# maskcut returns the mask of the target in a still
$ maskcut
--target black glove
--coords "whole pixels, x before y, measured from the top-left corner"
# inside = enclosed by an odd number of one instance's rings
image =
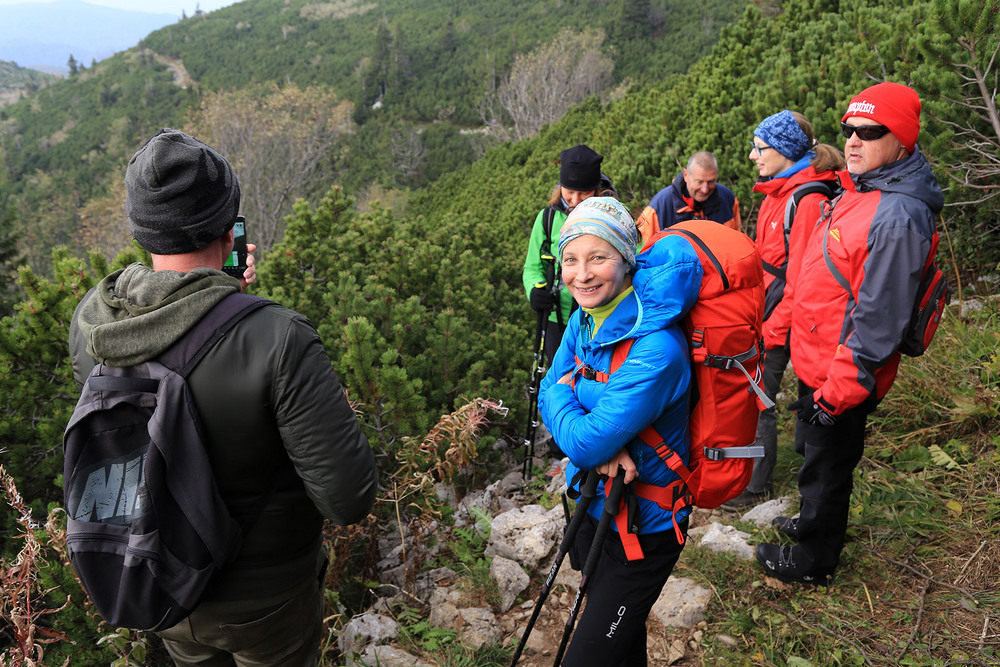
[[[536,312],[543,313],[550,311],[553,307],[555,303],[555,297],[547,286],[540,287],[535,285],[532,289],[529,295],[529,300],[531,308]]]
[[[813,425],[827,427],[835,424],[837,417],[826,410],[818,403],[814,401],[812,395],[806,394],[786,407],[790,410],[796,412],[799,419]]]

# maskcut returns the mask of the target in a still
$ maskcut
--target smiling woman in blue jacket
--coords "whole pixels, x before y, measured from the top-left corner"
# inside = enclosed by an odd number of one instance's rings
[[[593,470],[613,478],[621,467],[625,482],[635,488],[665,487],[679,479],[638,435],[650,425],[687,464],[690,367],[687,346],[678,322],[696,300],[702,278],[702,265],[688,243],[679,237],[665,237],[636,258],[638,235],[634,221],[625,207],[614,198],[593,197],[578,205],[563,224],[559,245],[563,281],[581,307],[572,317],[550,369],[542,382],[539,404],[543,419],[570,460],[566,475],[571,481],[579,470]],[[588,602],[563,663],[568,666],[589,665],[646,664],[645,621],[680,553],[687,528],[688,507],[674,512],[636,493],[639,512],[638,544],[643,557],[626,550],[619,533],[608,535],[600,561],[588,584]],[[586,554],[604,503],[594,501],[576,542],[577,553]],[[617,342],[635,339],[623,365],[611,373],[611,362]],[[584,366],[597,372],[583,375]],[[598,499],[603,494],[603,482],[598,488]]]

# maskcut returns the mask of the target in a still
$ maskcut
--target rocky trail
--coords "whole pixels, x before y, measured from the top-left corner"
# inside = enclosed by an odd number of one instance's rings
[[[499,602],[470,589],[468,578],[445,566],[413,575],[422,564],[437,556],[450,538],[443,526],[429,526],[422,537],[392,524],[379,542],[381,583],[387,596],[345,625],[338,646],[347,665],[432,665],[406,650],[393,600],[427,609],[426,619],[433,627],[453,630],[464,645],[475,649],[491,642],[516,647],[531,616],[561,540],[565,521],[562,506],[551,509],[525,501],[520,471],[513,471],[487,488],[457,499],[453,488],[439,487],[439,496],[455,508],[451,533],[484,529],[488,520],[489,540],[484,554],[491,559],[489,575],[499,594]],[[704,647],[714,642],[733,647],[737,639],[724,635],[706,636],[705,611],[716,592],[688,563],[690,549],[684,550],[648,621],[647,649],[651,665],[701,665]],[[739,519],[766,527],[774,517],[794,511],[791,498],[777,498],[745,512],[697,509],[692,513],[688,541],[700,547],[750,560],[754,549],[747,541],[750,536],[730,525]],[[580,580],[580,575],[565,558],[518,663],[525,667],[543,667],[553,663]],[[556,498],[565,481],[558,471],[549,481],[547,491]],[[766,586],[786,586],[765,578]]]

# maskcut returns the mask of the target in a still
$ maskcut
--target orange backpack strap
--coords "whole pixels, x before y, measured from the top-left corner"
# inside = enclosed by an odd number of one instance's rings
[[[644,555],[638,540],[638,527],[633,519],[638,517],[637,497],[653,501],[663,509],[672,512],[674,528],[679,544],[684,544],[684,537],[677,521],[677,512],[690,505],[691,501],[684,480],[689,473],[678,455],[669,448],[653,426],[649,425],[639,435],[640,439],[655,450],[673,471],[683,478],[664,487],[637,482],[633,482],[626,490],[627,499],[623,497],[615,517],[615,521],[628,561],[643,560]],[[627,339],[616,343],[608,373],[597,371],[576,358],[577,368],[574,378],[578,374],[587,379],[607,384],[611,374],[617,371],[625,361],[636,339]],[[609,493],[610,485],[605,484],[605,495]],[[669,461],[662,450],[673,456]],[[630,487],[633,494],[627,493]]]
[[[630,486],[625,486],[625,493],[619,503],[618,510],[614,518],[623,547],[628,561],[640,560],[645,557],[638,539],[638,526],[635,522],[638,517],[638,505],[635,496],[629,492]],[[605,495],[609,494],[611,485],[605,483]]]
[[[575,380],[577,375],[589,380],[605,383],[609,381],[611,374],[618,370],[625,361],[636,339],[626,339],[615,344],[611,363],[608,373],[598,371],[592,367],[583,363],[579,357],[575,355],[576,369],[570,385],[575,389]]]
[[[684,545],[685,537],[681,531],[676,517],[678,512],[691,504],[691,499],[686,485],[681,479],[664,486],[659,486],[636,482],[631,485],[635,494],[641,498],[654,502],[661,508],[672,512],[672,516],[675,533],[679,544]]]

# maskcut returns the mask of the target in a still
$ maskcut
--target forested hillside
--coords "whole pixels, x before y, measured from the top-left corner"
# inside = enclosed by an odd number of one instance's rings
[[[58,81],[60,77],[17,66],[17,63],[0,60],[0,107],[16,102],[22,98],[32,94],[42,87]]]
[[[755,173],[747,157],[752,130],[760,119],[785,107],[801,111],[812,120],[821,141],[839,146],[838,122],[850,97],[875,81],[890,80],[915,86],[925,104],[920,140],[946,193],[938,260],[962,299],[984,289],[966,280],[998,265],[1000,126],[997,103],[1000,8],[994,0],[763,0],[750,3],[705,58],[684,74],[646,71],[657,82],[634,86],[619,98],[590,98],[532,137],[488,148],[480,159],[411,192],[405,211],[358,207],[334,176],[320,182],[325,194],[297,202],[282,239],[262,258],[255,290],[305,314],[316,325],[377,453],[384,480],[380,520],[435,505],[431,483],[445,474],[414,470],[430,460],[451,466],[457,451],[428,432],[441,417],[479,397],[499,401],[510,411],[491,434],[520,442],[534,321],[519,280],[530,223],[557,181],[559,150],[584,141],[606,156],[604,166],[625,202],[636,211],[674,176],[693,150],[712,149],[720,160],[722,181],[737,191],[749,228],[758,199],[750,191]],[[256,0],[219,11],[219,23],[180,24],[150,37],[142,49],[111,59],[64,86],[52,86],[1,118],[5,169],[0,175],[0,207],[45,221],[100,213],[87,198],[121,176],[123,156],[132,153],[140,133],[160,123],[163,108],[199,108],[211,94],[173,85],[169,59],[180,57],[193,79],[231,75],[235,59],[215,73],[186,51],[226,33],[248,39],[261,25],[298,26],[281,39],[293,39],[313,23],[302,3]],[[0,326],[0,443],[6,466],[37,513],[59,502],[60,436],[77,395],[66,355],[67,328],[73,309],[87,289],[111,267],[97,253],[87,261],[59,249],[39,270],[21,269],[20,280],[28,296]],[[935,457],[957,478],[965,461],[995,462],[1000,393],[994,309],[974,320],[955,306],[945,316],[955,329],[918,362],[903,361],[901,383],[921,383],[885,407],[878,474],[888,475],[898,456],[919,473]],[[958,567],[996,542],[997,508],[990,486],[962,478],[969,503],[895,506],[902,487],[927,489],[942,480],[915,476],[897,484],[865,484],[889,535],[905,534],[895,510],[930,513],[905,549],[940,553],[966,537]],[[334,59],[307,38],[296,44],[318,62],[311,75],[279,65],[293,54],[274,40],[270,54],[244,51],[238,61],[297,84],[262,88],[260,110],[337,109],[321,119],[325,133],[351,102],[356,117],[364,77],[354,79],[356,87],[329,91],[315,79]],[[836,641],[838,664],[898,664],[891,645],[882,661],[851,659],[850,645],[815,629],[784,625],[776,640],[756,643],[753,664],[781,664],[772,652],[775,641],[803,643],[821,662]],[[73,604],[52,618],[35,619],[76,639],[49,647],[53,662],[93,644],[95,621]],[[522,40],[542,21],[575,26],[582,13],[555,15],[572,3],[531,3],[549,14],[526,14],[501,41]],[[354,558],[356,581],[338,580],[339,602],[349,605],[364,576],[367,534],[352,533],[337,544]],[[857,599],[831,602],[817,614],[881,624],[866,586]],[[460,452],[470,476],[455,483],[472,488],[490,478],[495,451],[473,446]],[[345,2],[318,5],[342,22],[371,20],[390,8]],[[476,30],[465,31],[458,2],[432,5],[455,20],[431,34],[471,45]],[[441,61],[455,68],[454,91],[480,84],[465,51]],[[46,601],[54,609],[73,586],[64,569],[55,565],[36,590],[58,586]],[[983,664],[913,645],[909,664]],[[127,103],[135,115],[112,120],[98,111],[105,96],[110,104]],[[395,102],[422,122],[441,107]],[[750,631],[760,617],[744,609],[734,636]],[[902,654],[915,642],[905,615],[900,616]],[[55,125],[44,132],[25,121],[38,112]],[[456,95],[447,107],[455,119],[467,112]],[[427,35],[404,22],[407,44]],[[798,601],[826,605],[826,597],[805,592]],[[742,604],[743,591],[729,592],[723,604]],[[997,653],[982,640],[978,648],[985,661]],[[596,14],[628,5],[605,2]],[[951,451],[959,461],[941,458],[933,449]],[[71,151],[69,137],[90,138]],[[417,24],[421,13],[398,15]],[[7,557],[20,546],[7,539]],[[115,266],[141,256],[119,256]],[[10,518],[4,535],[16,534]],[[115,70],[121,79],[99,78]],[[962,519],[961,529],[942,529]]]
[[[162,126],[186,127],[211,94],[232,95],[227,106],[266,107],[267,86],[274,85],[352,104],[351,123],[326,149],[317,168],[323,178],[297,184],[278,212],[249,209],[246,213],[279,225],[295,196],[318,197],[331,181],[363,199],[380,199],[378,192],[427,185],[442,174],[472,162],[492,141],[473,131],[489,120],[507,124],[509,117],[493,97],[503,85],[514,57],[554,41],[563,29],[585,37],[586,45],[565,44],[561,50],[571,57],[591,49],[607,60],[607,80],[594,91],[625,81],[651,81],[684,71],[715,43],[723,26],[738,17],[746,0],[709,0],[694,10],[675,0],[589,0],[573,3],[545,0],[435,2],[408,0],[318,2],[314,0],[246,0],[212,13],[193,16],[155,32],[132,49],[72,73],[68,81],[0,112],[0,206],[13,210],[27,260],[42,269],[50,247],[67,243],[77,255],[106,241],[94,229],[120,223],[121,190],[116,190],[125,162],[142,140]],[[285,125],[300,124],[314,109],[300,104]],[[571,59],[557,76],[569,77],[577,61]],[[204,126],[188,128],[205,135]]]

